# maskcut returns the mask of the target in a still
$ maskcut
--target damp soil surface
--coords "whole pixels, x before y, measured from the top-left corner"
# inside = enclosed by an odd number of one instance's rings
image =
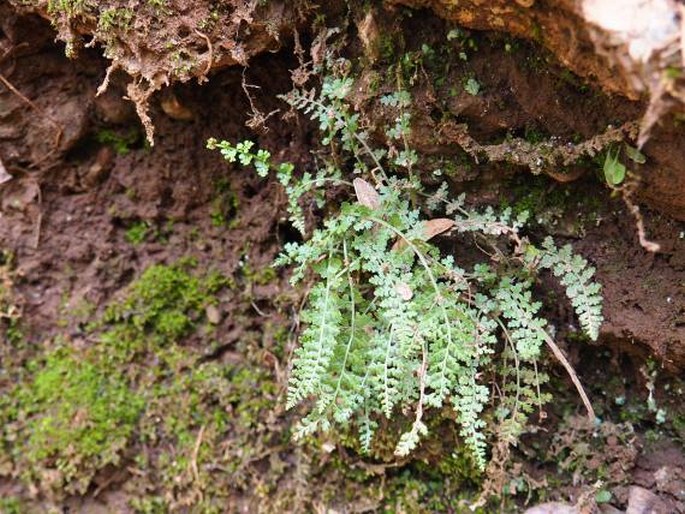
[[[156,137],[152,148],[130,102],[124,100],[126,77],[113,74],[107,94],[94,97],[108,66],[97,49],[84,49],[76,60],[68,60],[48,23],[35,16],[23,16],[12,27],[21,44],[0,59],[0,163],[12,177],[0,186],[0,393],[7,393],[51,352],[85,350],[101,338],[109,307],[130,297],[131,286],[152,267],[186,264],[191,275],[219,274],[225,282],[189,318],[199,328],[185,333],[178,354],[159,379],[171,396],[169,405],[155,397],[161,415],[186,402],[184,429],[135,429],[129,444],[104,466],[76,468],[89,476],[80,486],[68,485],[65,462],[27,460],[17,453],[12,426],[0,433],[0,512],[161,512],[251,512],[275,510],[333,512],[401,511],[459,512],[479,479],[459,476],[460,463],[435,465],[429,452],[423,461],[390,462],[362,457],[338,441],[324,440],[303,448],[289,440],[294,415],[284,411],[284,394],[302,292],[290,288],[286,272],[269,266],[284,244],[297,237],[286,221],[284,192],[278,184],[229,165],[204,147],[208,138],[249,139],[302,170],[314,167],[315,126],[293,115],[278,96],[292,88],[291,73],[299,64],[291,48],[253,58],[248,68],[226,68],[201,85],[187,83],[167,88],[150,102]],[[571,309],[550,293],[544,308],[601,417],[611,425],[606,432],[585,424],[564,372],[550,361],[560,400],[550,407],[538,433],[527,435],[515,453],[509,484],[512,510],[525,509],[527,499],[575,503],[590,494],[596,508],[625,508],[632,496],[645,492],[657,512],[685,512],[685,414],[681,376],[685,366],[685,223],[642,207],[647,236],[660,244],[661,252],[649,253],[639,245],[634,216],[591,172],[571,184],[513,169],[498,177],[491,169],[475,174],[472,166],[463,172],[456,187],[470,192],[477,202],[533,210],[530,238],[551,234],[593,262],[603,288],[605,321],[598,343],[574,340],[577,330]],[[510,54],[488,54],[486,49],[471,62],[485,91],[506,91],[505,97],[454,95],[448,108],[467,119],[473,137],[495,139],[507,123],[523,132],[537,130],[590,137],[605,120],[591,117],[598,105],[627,117],[636,107],[607,99],[566,87],[562,106],[532,66],[513,69]],[[425,133],[414,136],[433,157],[455,155],[448,142],[435,140],[431,104],[441,85],[415,94],[426,101]],[[218,387],[174,382],[210,365]],[[258,113],[274,113],[259,132],[245,125]],[[219,409],[230,414],[219,422],[201,409]],[[137,362],[141,370],[158,362]],[[11,44],[7,32],[0,42]]]

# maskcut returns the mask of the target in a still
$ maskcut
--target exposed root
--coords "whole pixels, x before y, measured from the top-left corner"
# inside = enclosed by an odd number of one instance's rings
[[[154,126],[151,118],[149,115],[149,100],[153,92],[158,88],[152,87],[146,90],[138,82],[132,82],[127,87],[127,91],[128,99],[134,102],[137,114],[144,128],[147,140],[150,146],[154,146]]]
[[[578,144],[568,143],[563,143],[557,138],[552,138],[548,141],[537,143],[532,143],[521,138],[511,138],[500,144],[490,145],[483,145],[470,136],[465,124],[446,123],[441,126],[439,132],[443,140],[455,142],[478,163],[480,158],[485,158],[491,162],[505,162],[528,167],[533,174],[545,173],[559,181],[566,182],[580,177],[558,172],[560,168],[573,164],[583,157],[593,157],[611,144],[635,138],[638,132],[639,122],[630,120],[619,127],[609,127],[606,131]]]
[[[112,73],[120,67],[116,61],[113,61],[109,66],[106,71],[105,77],[103,81],[96,91],[96,96],[103,94],[107,89],[109,85]]]
[[[276,109],[266,114],[262,113],[256,106],[252,97],[249,91],[249,88],[260,89],[260,86],[249,84],[247,84],[245,74],[246,68],[244,68],[242,75],[242,83],[241,81],[242,88],[250,104],[251,111],[250,114],[250,118],[245,122],[246,126],[258,132],[265,133],[269,130],[266,124],[267,119],[280,112],[280,109]]]
[[[656,253],[660,251],[661,247],[658,243],[651,241],[647,238],[644,223],[644,219],[641,213],[638,205],[633,202],[631,197],[638,182],[635,182],[628,185],[620,190],[622,198],[632,216],[634,217],[640,245],[648,252]]]

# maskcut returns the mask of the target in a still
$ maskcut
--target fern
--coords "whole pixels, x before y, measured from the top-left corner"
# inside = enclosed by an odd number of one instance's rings
[[[295,351],[296,358],[293,376],[288,393],[288,404],[289,408],[326,386],[324,379],[334,352],[336,339],[341,331],[341,324],[343,317],[341,311],[341,300],[338,295],[338,291],[341,280],[337,274],[342,264],[329,255],[328,259],[321,264],[319,274],[323,282],[314,286],[309,294],[312,308],[303,312],[302,321],[307,325],[300,337],[300,347]]]
[[[588,265],[587,261],[578,255],[573,255],[569,244],[558,250],[551,238],[546,238],[542,244],[542,255],[538,267],[551,269],[556,277],[560,278],[560,282],[566,289],[566,293],[579,319],[581,326],[585,332],[592,340],[596,340],[599,334],[599,329],[603,321],[602,308],[601,286],[597,283],[592,281],[595,269]]]
[[[496,295],[502,314],[502,318],[505,320],[508,336],[513,344],[520,359],[530,361],[539,357],[540,350],[545,341],[544,332],[546,321],[535,316],[541,306],[539,302],[534,302],[531,297],[530,284],[518,282],[514,282],[509,278],[504,278],[497,288]]]
[[[253,166],[261,177],[271,170],[286,190],[291,222],[304,234],[305,222],[299,203],[304,196],[321,202],[330,188],[353,188],[357,196],[326,218],[302,243],[287,243],[274,264],[292,267],[292,284],[306,280],[314,284],[300,315],[303,326],[294,358],[288,393],[288,409],[304,402],[309,407],[296,432],[297,438],[330,429],[335,425],[357,425],[362,450],[369,451],[381,417],[392,418],[413,411],[410,429],[398,437],[395,454],[406,457],[429,432],[423,414],[429,409],[453,408],[463,442],[471,449],[478,467],[485,469],[489,428],[485,411],[496,398],[497,433],[512,444],[524,428],[528,415],[548,398],[539,390],[546,377],[537,368],[547,337],[547,322],[539,316],[540,304],[533,299],[532,288],[538,271],[549,268],[561,281],[586,333],[596,339],[601,321],[600,287],[591,281],[594,270],[580,257],[571,255],[570,246],[558,250],[549,238],[538,249],[520,234],[526,215],[514,218],[509,210],[497,214],[491,207],[479,212],[465,207],[465,197],[449,198],[447,186],[441,186],[433,196],[426,192],[411,172],[420,160],[407,143],[410,124],[408,93],[401,91],[380,99],[396,120],[387,131],[390,141],[401,141],[403,148],[374,149],[357,113],[353,113],[346,99],[353,82],[347,77],[327,77],[320,91],[293,91],[284,99],[317,122],[322,133],[322,142],[334,154],[350,155],[351,169],[341,169],[333,158],[314,175],[306,173],[297,178],[292,164],[271,164],[270,154],[244,142],[235,145],[210,139],[207,146],[219,149],[228,161]],[[492,247],[497,266],[484,262],[465,269],[434,245],[434,238],[440,234],[479,233]],[[442,210],[448,218],[429,219],[416,199],[423,197],[430,212]],[[493,374],[502,385],[496,389],[489,386]],[[348,176],[363,175],[349,183]]]

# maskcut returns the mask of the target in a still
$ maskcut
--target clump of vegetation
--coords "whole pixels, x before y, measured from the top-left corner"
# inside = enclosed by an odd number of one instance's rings
[[[108,307],[100,323],[89,327],[91,345],[78,350],[65,339],[54,349],[30,362],[28,376],[0,400],[0,420],[3,426],[2,441],[12,459],[13,465],[25,479],[42,481],[57,491],[85,493],[97,472],[109,464],[117,464],[153,408],[166,393],[160,386],[169,369],[181,372],[191,356],[175,350],[176,346],[201,320],[206,307],[216,301],[215,294],[228,282],[218,274],[197,277],[189,273],[189,262],[170,266],[160,265],[151,266],[130,286],[125,299]],[[200,384],[206,377],[199,369],[197,375]],[[199,415],[190,412],[192,420]]]
[[[105,33],[109,31],[117,29],[125,31],[129,28],[134,18],[135,12],[129,8],[109,8],[102,11],[98,19],[98,31]]]
[[[82,15],[92,9],[94,5],[91,0],[48,0],[47,6],[49,14],[58,14],[62,13],[70,17]]]
[[[132,224],[125,232],[125,238],[127,242],[133,245],[137,245],[143,242],[146,238],[150,227],[147,222],[141,220]]]
[[[183,263],[172,266],[156,265],[149,267],[130,288],[128,297],[122,302],[111,305],[104,314],[104,323],[111,327],[100,336],[106,347],[128,350],[152,349],[173,343],[189,333],[198,319],[204,315],[205,308],[216,301],[214,296],[217,291],[229,284],[228,280],[218,274],[211,274],[202,279],[194,276],[183,270],[189,263]],[[126,350],[126,358],[130,358]]]
[[[588,482],[598,482],[612,488],[618,485],[625,485],[631,478],[629,472],[634,466],[639,454],[640,444],[637,439],[632,424],[626,422],[617,424],[610,421],[597,424],[575,414],[566,418],[554,435],[547,457],[558,466],[560,472],[574,473],[586,477]]]
[[[321,91],[294,91],[284,99],[316,120],[322,133],[322,144],[331,148],[333,156],[314,174],[295,176],[292,164],[271,164],[269,151],[254,150],[250,140],[235,145],[210,139],[207,147],[219,149],[227,161],[253,166],[261,177],[273,171],[288,193],[290,220],[303,234],[308,235],[301,199],[311,193],[322,208],[331,189],[346,187],[355,191],[356,201],[346,202],[302,243],[288,243],[275,264],[294,266],[293,283],[313,280],[301,318],[304,324],[295,357],[288,395],[288,407],[313,400],[296,433],[297,438],[331,430],[334,425],[357,427],[362,449],[368,451],[382,419],[403,419],[411,412],[413,418],[396,442],[395,455],[407,456],[428,432],[425,411],[450,406],[478,468],[485,469],[488,433],[496,432],[507,443],[514,443],[525,426],[529,414],[547,400],[538,387],[546,379],[537,366],[545,346],[573,373],[550,335],[547,321],[539,315],[541,304],[532,298],[537,274],[546,269],[559,277],[587,335],[595,340],[602,321],[600,287],[591,281],[594,271],[582,257],[572,255],[570,247],[557,248],[550,238],[535,246],[520,233],[527,216],[513,217],[510,210],[497,214],[491,208],[481,212],[468,208],[465,197],[451,198],[446,182],[435,191],[427,191],[417,178],[418,155],[408,144],[410,121],[408,93],[399,91],[380,100],[395,116],[395,123],[387,128],[389,148],[373,148],[357,114],[352,112],[346,100],[354,82],[348,77],[325,77]],[[459,254],[447,254],[434,241],[438,235],[476,234],[490,257],[474,266],[460,265]],[[351,168],[341,168],[339,154],[348,156]],[[492,403],[497,404],[494,412],[484,415]],[[497,388],[488,382],[494,375]]]
[[[110,146],[117,154],[124,156],[128,154],[133,147],[144,144],[140,130],[136,128],[133,128],[125,132],[115,130],[105,129],[100,130],[96,135],[96,140],[100,143]]]
[[[12,292],[13,284],[12,272],[13,256],[8,252],[0,251],[0,338],[4,338],[8,343],[17,343],[20,338],[19,323],[21,315],[21,308],[15,303]]]
[[[38,369],[31,383],[24,385],[14,392],[14,397],[21,410],[21,416],[28,419],[22,430],[25,441],[15,456],[20,461],[27,461],[27,469],[41,469],[37,465],[52,462],[50,467],[59,471],[59,477],[52,487],[66,487],[67,491],[85,493],[95,472],[109,464],[117,464],[132,434],[144,403],[143,397],[130,390],[122,375],[109,373],[96,362],[84,359],[68,349],[60,349],[49,354],[43,364],[33,363]]]

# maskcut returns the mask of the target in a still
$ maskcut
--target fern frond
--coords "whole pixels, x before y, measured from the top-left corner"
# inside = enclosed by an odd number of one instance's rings
[[[507,277],[501,280],[496,292],[496,297],[499,302],[499,306],[502,312],[502,316],[506,321],[509,336],[514,344],[519,358],[526,361],[534,360],[539,356],[541,347],[545,343],[544,332],[546,325],[546,321],[536,316],[541,304],[532,300],[528,283],[514,282]]]
[[[489,398],[489,392],[487,387],[476,382],[476,366],[466,367],[466,372],[460,375],[458,383],[458,394],[453,397],[453,405],[458,417],[460,428],[460,434],[473,453],[476,464],[482,471],[486,468],[486,442],[484,432],[485,422],[482,418],[481,414]]]
[[[431,330],[427,330],[429,336],[429,364],[426,382],[430,392],[425,396],[427,404],[438,408],[442,406],[445,399],[456,391],[459,377],[464,371],[464,367],[471,363],[473,356],[473,344],[476,332],[474,327],[462,312],[455,312],[452,308],[449,313],[452,324],[449,338],[442,322],[442,318],[439,313],[427,312],[424,318],[424,322]]]
[[[566,245],[560,249],[555,246],[553,240],[549,237],[544,240],[542,246],[543,252],[538,267],[551,269],[554,275],[559,278],[561,283],[566,289],[566,293],[578,317],[581,326],[585,332],[592,340],[596,340],[599,334],[599,330],[603,321],[602,308],[601,286],[597,283],[592,281],[595,270],[585,259],[578,255],[572,253],[571,245]]]
[[[366,454],[370,452],[373,437],[378,426],[377,422],[371,419],[369,407],[367,403],[370,399],[365,398],[359,421],[359,436],[361,451]]]
[[[306,326],[300,337],[301,346],[295,352],[296,356],[288,393],[287,408],[291,408],[298,403],[317,391],[327,371],[328,366],[335,349],[343,318],[341,311],[341,300],[339,294],[341,279],[337,274],[341,266],[340,262],[333,258],[329,258],[321,272],[321,278],[325,281],[313,287],[310,296],[312,303],[312,309],[303,312],[302,319]]]

